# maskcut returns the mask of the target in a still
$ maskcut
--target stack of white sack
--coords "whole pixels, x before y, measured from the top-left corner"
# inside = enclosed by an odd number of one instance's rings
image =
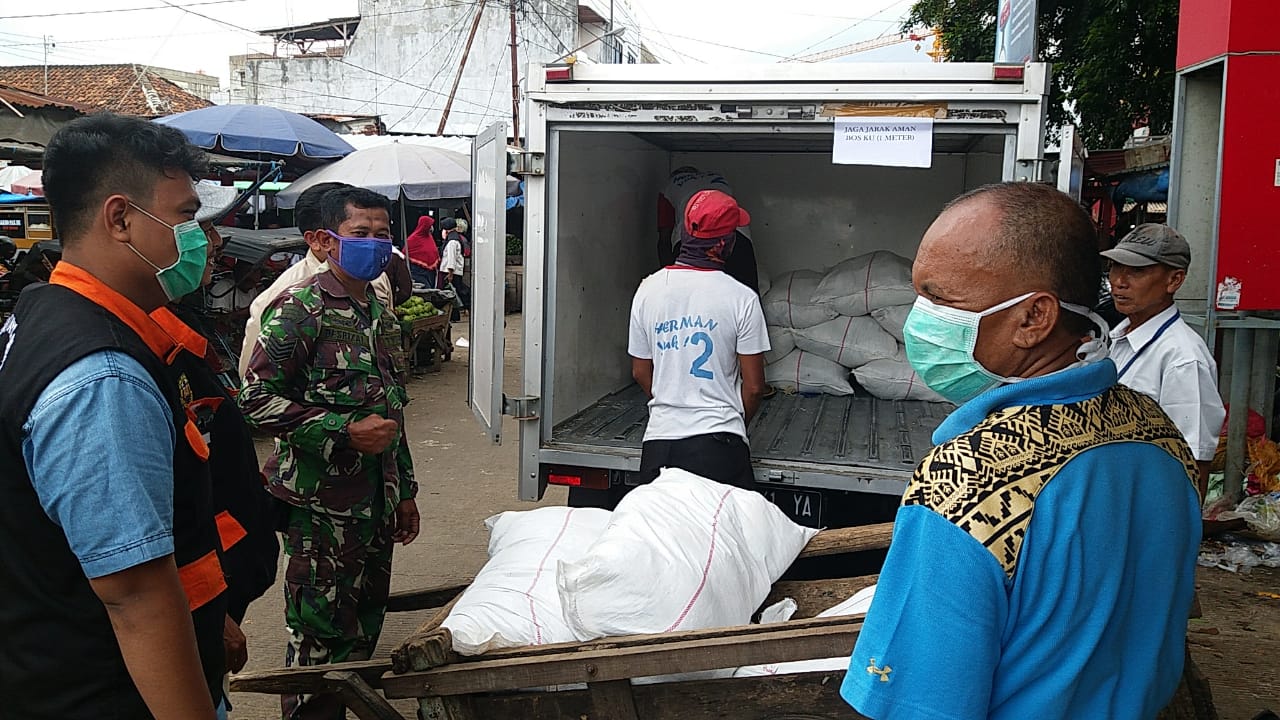
[[[767,327],[771,349],[764,354],[765,364],[771,364],[785,357],[795,349],[796,345],[793,330],[787,327],[771,325]]]
[[[908,361],[904,359],[875,360],[853,370],[853,374],[859,386],[876,397],[885,400],[916,400],[932,402],[948,402],[931,389],[921,380]]]
[[[868,315],[875,309],[914,303],[916,295],[911,279],[911,260],[887,251],[877,251],[843,261],[827,272],[810,296],[811,303],[828,306],[839,315],[858,317]]]
[[[717,483],[682,470],[665,468],[654,482],[634,489],[620,502],[603,534],[579,559],[558,562],[558,586],[565,619],[577,637],[584,640],[623,635],[671,632],[748,624],[773,586],[817,531],[797,525],[760,494]]]
[[[490,532],[487,562],[452,609],[442,625],[451,631],[454,650],[464,655],[477,655],[496,649],[569,642],[579,639],[566,622],[556,581],[557,563],[579,560],[606,529],[611,515],[608,511],[591,508],[547,507],[529,511],[500,513],[484,521]]]
[[[836,396],[847,396],[855,393],[849,381],[849,370],[835,362],[814,354],[796,349],[780,359],[765,366],[765,382],[782,392],[805,394],[824,394]]]
[[[917,295],[911,281],[911,261],[888,251],[876,251],[841,262],[819,279],[817,273],[802,270],[784,274],[775,280],[772,291],[765,297],[765,312],[773,348],[766,356],[766,382],[783,391],[807,394],[852,395],[855,391],[849,373],[865,391],[881,399],[946,402],[923,383],[907,361],[903,343],[903,328]]]
[[[899,343],[904,342],[904,326],[914,304],[896,305],[873,309],[870,314],[873,319]]]
[[[850,369],[859,367],[875,360],[894,360],[903,358],[900,344],[871,317],[842,316],[809,328],[792,330],[796,347]]]
[[[830,304],[820,304],[813,300],[813,295],[823,280],[822,273],[806,270],[799,270],[783,274],[774,279],[770,290],[762,298],[762,308],[768,325],[790,328],[807,328],[835,318],[839,314]]]
[[[851,657],[847,654],[840,657],[749,666],[743,666],[734,671],[733,677],[753,677],[825,671],[843,671],[848,668]],[[874,596],[876,586],[872,585],[860,591],[848,599],[833,607],[818,614],[817,617],[827,617],[863,615],[868,611]]]
[[[555,507],[498,514],[485,521],[490,530],[489,560],[444,620],[456,651],[470,656],[502,648],[591,640],[603,637],[746,625],[783,573],[817,531],[797,525],[760,494],[718,483],[682,470],[665,468],[656,480],[629,493],[612,513],[600,509]]]

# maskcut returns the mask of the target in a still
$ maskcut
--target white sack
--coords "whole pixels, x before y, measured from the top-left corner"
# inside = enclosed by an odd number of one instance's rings
[[[773,285],[768,273],[758,272],[757,282],[758,288],[758,293],[762,297],[768,293]]]
[[[464,655],[474,655],[497,649],[574,641],[578,639],[565,621],[556,582],[557,562],[578,559],[605,530],[611,515],[608,511],[592,508],[547,507],[529,511],[500,513],[485,521],[490,530],[489,560],[457,602],[442,625],[451,631],[454,650]]]
[[[782,391],[807,394],[852,395],[853,389],[848,380],[849,371],[841,365],[814,354],[796,349],[783,358],[765,367],[765,379],[768,384]]]
[[[859,384],[868,392],[883,400],[920,400],[932,402],[948,402],[928,387],[919,377],[906,360],[877,360],[855,369],[854,376]]]
[[[760,494],[717,483],[682,470],[665,468],[654,482],[634,489],[619,503],[603,535],[580,559],[559,562],[558,586],[567,623],[580,639],[746,625],[767,596],[772,586],[817,531],[797,525]]]
[[[850,655],[840,657],[739,667],[734,673],[732,677],[751,677],[824,671],[844,671],[849,667]],[[858,592],[850,598],[831,608],[818,614],[817,617],[828,617],[865,614],[869,609],[877,586],[873,585]]]
[[[795,349],[794,331],[790,328],[770,324],[767,328],[771,349],[764,354],[765,363],[768,364],[781,359]]]
[[[900,347],[897,341],[870,317],[840,317],[809,328],[794,330],[794,342],[797,347],[848,368],[854,368],[879,359],[897,359],[900,355]]]
[[[771,289],[762,299],[762,308],[768,324],[794,328],[803,328],[813,326],[836,317],[837,311],[828,305],[816,303],[811,297],[822,280],[822,273],[806,270],[800,270],[784,274],[774,279]]]
[[[871,315],[882,328],[895,338],[899,342],[904,342],[903,329],[908,316],[914,304],[904,304],[872,309]]]
[[[874,308],[914,303],[916,295],[911,279],[912,261],[888,251],[876,251],[841,262],[829,271],[812,294],[811,302],[830,305],[838,314],[852,316],[865,316]]]

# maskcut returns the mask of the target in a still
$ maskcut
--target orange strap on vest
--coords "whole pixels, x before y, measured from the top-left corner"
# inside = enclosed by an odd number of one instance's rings
[[[194,611],[214,600],[227,589],[224,575],[216,551],[212,551],[197,560],[178,568],[181,583],[188,598],[190,610]]]
[[[243,527],[229,512],[224,510],[215,517],[222,548],[224,552],[228,550],[247,536],[247,532]]]

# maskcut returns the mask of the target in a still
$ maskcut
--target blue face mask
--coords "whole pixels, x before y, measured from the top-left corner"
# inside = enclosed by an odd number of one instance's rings
[[[962,404],[982,393],[1003,384],[1017,382],[1023,378],[1007,378],[992,373],[979,363],[973,355],[982,318],[1004,311],[1033,296],[1036,292],[1029,292],[979,312],[970,311],[937,305],[923,297],[918,297],[903,329],[904,343],[908,359],[912,367],[926,385],[950,402]],[[1105,343],[1096,339],[1082,345],[1078,354],[1082,359],[1091,360],[1105,355]],[[1101,337],[1106,337],[1106,324],[1087,308],[1059,301],[1060,306],[1068,311],[1088,317],[1104,331]]]
[[[336,265],[353,278],[365,282],[372,281],[384,272],[392,257],[393,247],[391,240],[371,237],[347,237],[325,230],[330,236],[339,241],[340,245],[339,257],[330,256],[328,261]]]

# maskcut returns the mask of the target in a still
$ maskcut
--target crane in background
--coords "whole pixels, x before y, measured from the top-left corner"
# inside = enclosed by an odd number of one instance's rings
[[[926,31],[891,35],[789,58],[782,62],[819,63],[904,42],[915,42],[917,52],[924,48],[923,43],[927,40],[932,40],[929,49],[924,51],[936,62],[941,62],[945,53],[938,45],[938,33],[936,29]]]

